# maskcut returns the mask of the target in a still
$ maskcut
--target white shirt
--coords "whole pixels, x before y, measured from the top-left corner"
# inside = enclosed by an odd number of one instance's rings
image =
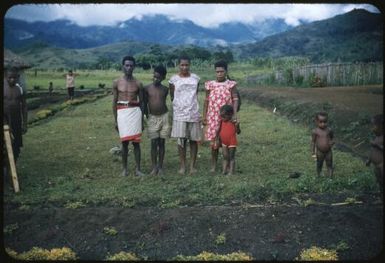
[[[174,75],[170,78],[169,83],[174,85],[175,88],[174,92],[173,109],[173,119],[178,121],[193,122],[198,122],[200,119],[199,106],[197,96],[197,90],[200,78],[195,73],[190,73],[190,77],[181,77],[178,75]]]

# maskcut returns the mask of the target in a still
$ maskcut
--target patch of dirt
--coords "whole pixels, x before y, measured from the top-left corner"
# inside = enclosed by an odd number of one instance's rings
[[[302,250],[314,246],[333,249],[342,241],[348,245],[348,249],[338,252],[339,260],[369,260],[379,255],[383,248],[383,211],[382,204],[376,196],[368,195],[357,198],[363,203],[344,205],[331,205],[336,202],[340,202],[346,197],[340,196],[339,198],[319,195],[311,198],[324,204],[300,206],[291,200],[287,203],[254,205],[228,206],[186,207],[165,209],[155,208],[123,208],[101,207],[72,209],[58,208],[37,208],[26,210],[4,208],[4,226],[17,223],[18,228],[4,236],[4,246],[15,250],[20,253],[36,246],[48,249],[60,247],[70,247],[81,260],[103,260],[108,256],[123,251],[129,251],[149,260],[168,260],[179,254],[186,255],[196,255],[204,251],[226,254],[239,251],[249,253],[255,260],[294,260]],[[102,231],[106,227],[115,228],[118,233],[113,236]],[[224,234],[225,240],[223,244],[216,244],[215,240],[219,234]]]
[[[370,86],[327,87],[317,88],[282,88],[258,87],[251,89],[240,89],[241,96],[271,110],[276,109],[278,114],[284,115],[295,122],[301,122],[310,128],[314,127],[314,114],[318,111],[323,110],[329,112],[330,126],[334,130],[338,148],[344,151],[348,151],[362,158],[366,158],[369,150],[369,141],[372,136],[370,128],[370,117],[379,114],[383,113],[383,85],[372,85]]]

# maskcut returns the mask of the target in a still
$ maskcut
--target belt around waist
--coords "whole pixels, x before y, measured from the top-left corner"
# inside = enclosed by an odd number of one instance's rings
[[[134,101],[126,102],[119,101],[118,100],[117,105],[124,106],[140,106],[140,103],[138,101]]]

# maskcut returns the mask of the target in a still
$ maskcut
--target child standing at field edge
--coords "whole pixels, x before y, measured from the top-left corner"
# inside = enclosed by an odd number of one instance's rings
[[[163,163],[165,152],[165,139],[170,137],[170,129],[168,109],[166,104],[166,100],[168,93],[168,88],[162,85],[161,82],[165,79],[167,72],[166,68],[161,65],[154,68],[153,79],[153,83],[145,87],[143,95],[144,105],[144,113],[148,120],[148,135],[151,140],[151,151],[152,171],[150,175],[163,175]]]
[[[315,121],[317,126],[312,132],[312,138],[311,147],[312,157],[316,159],[317,175],[320,176],[322,170],[323,162],[326,161],[326,165],[328,170],[328,174],[331,178],[333,175],[333,166],[332,151],[332,147],[334,144],[333,140],[334,136],[333,131],[327,126],[328,118],[328,114],[325,112],[318,112],[315,117]]]
[[[229,105],[223,105],[220,109],[220,125],[215,139],[214,146],[217,147],[222,144],[223,163],[222,170],[223,175],[227,173],[230,175],[234,174],[235,166],[235,155],[237,144],[238,144],[236,134],[240,133],[239,123],[233,120],[234,110],[233,106]]]

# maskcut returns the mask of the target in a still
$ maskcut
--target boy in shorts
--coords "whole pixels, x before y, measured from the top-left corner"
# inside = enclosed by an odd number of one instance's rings
[[[169,137],[170,130],[168,109],[166,104],[166,100],[168,93],[168,88],[162,85],[161,82],[165,79],[167,72],[164,66],[161,65],[154,68],[153,79],[153,83],[148,85],[144,89],[144,113],[148,120],[148,135],[151,140],[151,154],[152,170],[150,175],[163,175],[163,163],[165,152],[165,139]]]

